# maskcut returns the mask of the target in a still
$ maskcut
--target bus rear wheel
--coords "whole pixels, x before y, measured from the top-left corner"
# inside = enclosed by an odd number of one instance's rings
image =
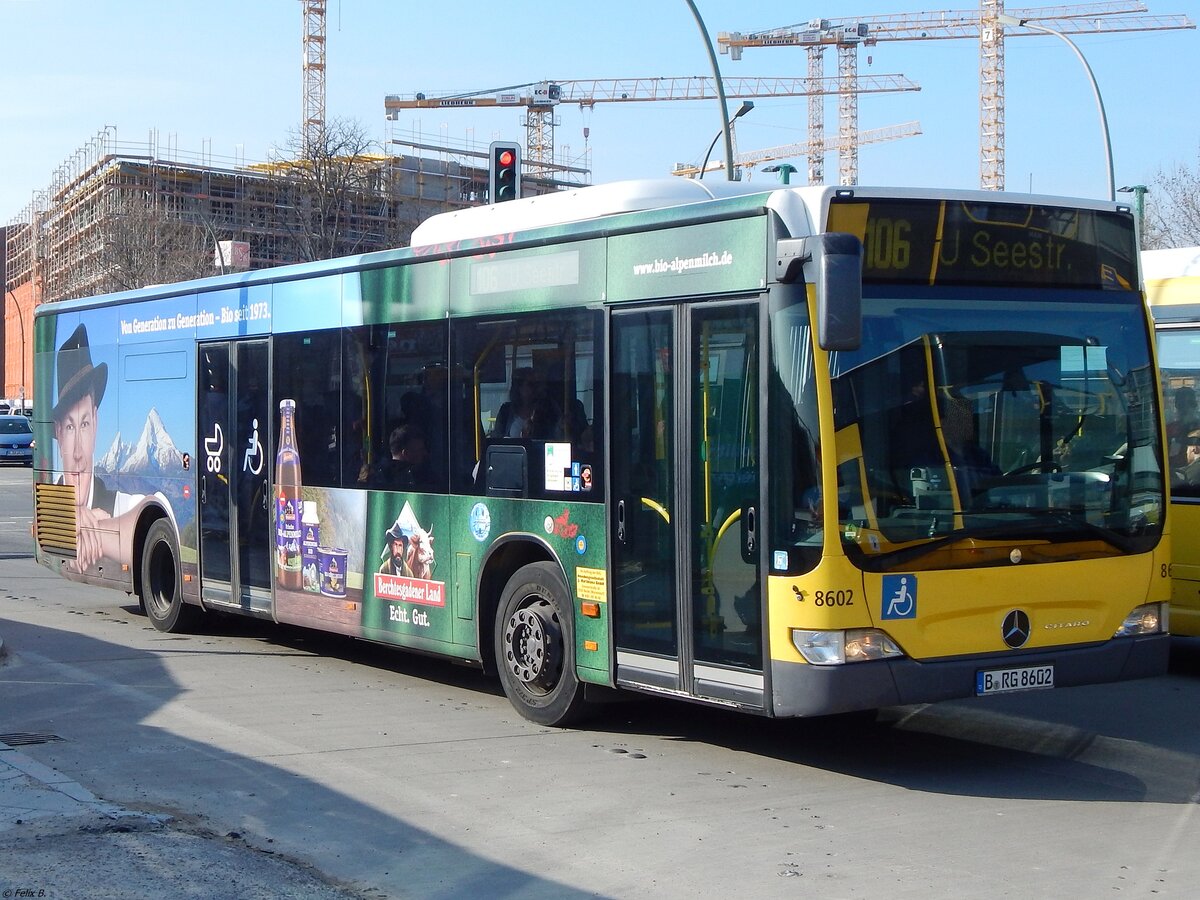
[[[495,649],[497,665],[506,695],[524,717],[538,724],[564,726],[577,721],[588,712],[582,685],[575,675],[574,628],[569,590],[557,568],[550,563],[534,563],[520,568],[506,584],[498,605],[495,632]]]
[[[178,545],[174,530],[168,519],[158,519],[148,529],[141,560],[141,594],[142,606],[155,628],[163,632],[185,631],[196,623],[199,613],[198,609],[184,603],[181,589],[182,583]]]

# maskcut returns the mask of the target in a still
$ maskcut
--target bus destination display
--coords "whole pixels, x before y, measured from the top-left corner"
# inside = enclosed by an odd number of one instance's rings
[[[990,285],[1035,284],[1039,286],[1128,290],[1136,284],[1136,262],[1126,250],[1133,245],[1133,216],[1116,212],[988,202],[850,198],[834,198],[829,207],[829,230],[853,233],[864,243],[863,281],[936,285]]]

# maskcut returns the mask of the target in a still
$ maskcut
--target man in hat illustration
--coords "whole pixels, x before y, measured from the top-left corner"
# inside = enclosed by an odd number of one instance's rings
[[[413,576],[410,559],[412,551],[412,534],[398,519],[386,533],[385,537],[387,541],[381,553],[382,561],[379,568],[379,573],[409,577]]]
[[[103,556],[123,562],[121,553],[120,530],[125,513],[135,518],[145,496],[122,494],[109,488],[94,472],[94,455],[97,436],[98,410],[107,385],[108,367],[103,362],[93,366],[86,327],[81,323],[60,347],[57,356],[57,400],[52,412],[55,439],[58,444],[63,470],[58,483],[75,486],[77,533],[77,554],[75,565],[78,571],[85,571]]]

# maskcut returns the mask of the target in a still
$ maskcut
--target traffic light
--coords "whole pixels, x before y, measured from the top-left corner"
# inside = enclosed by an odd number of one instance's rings
[[[489,161],[489,203],[496,203],[516,199],[521,196],[521,152],[518,143],[495,141],[490,144]]]

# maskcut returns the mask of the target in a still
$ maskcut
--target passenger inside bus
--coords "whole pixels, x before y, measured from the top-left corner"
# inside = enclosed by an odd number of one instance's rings
[[[910,373],[903,381],[910,386],[897,405],[887,410],[889,443],[886,451],[889,464],[887,468],[893,475],[896,493],[914,503],[918,500],[916,494],[928,490],[948,491],[948,486],[941,484],[945,477],[945,463],[937,439],[933,414],[925,378]],[[881,499],[888,493],[876,485],[876,490]],[[907,505],[906,500],[900,499],[900,505]]]
[[[1200,427],[1200,412],[1197,408],[1197,401],[1195,393],[1191,387],[1184,386],[1176,389],[1173,400],[1175,414],[1174,419],[1167,427],[1168,449],[1170,464],[1173,470],[1188,465],[1188,436],[1195,429]]]
[[[406,423],[418,426],[425,433],[430,459],[433,464],[439,464],[447,457],[447,426],[448,374],[445,366],[439,363],[432,363],[424,366],[418,376],[419,390],[406,392],[401,398],[401,410]]]
[[[1001,475],[1001,471],[990,456],[977,441],[974,414],[969,401],[960,397],[950,397],[945,402],[941,413],[943,436],[952,465],[961,503],[964,508],[969,507],[971,498],[986,488],[990,481]]]
[[[550,401],[554,409],[561,408],[564,412],[554,430],[554,439],[570,442],[576,449],[584,452],[592,450],[594,444],[592,431],[583,402],[560,382],[549,391],[548,396],[556,399]]]
[[[927,394],[922,383],[913,387],[894,419],[892,467],[902,491],[908,492],[918,507],[950,503],[949,485],[945,484],[947,460],[951,465],[961,507],[969,508],[973,497],[986,488],[991,480],[1001,475],[1001,471],[989,454],[977,441],[974,411],[969,400],[958,396],[944,396],[939,405],[939,416],[944,453],[939,443]]]
[[[1172,468],[1172,487],[1184,489],[1180,492],[1190,496],[1196,493],[1194,489],[1200,488],[1200,427],[1190,432],[1184,440],[1184,465],[1178,468]]]
[[[560,412],[546,392],[545,382],[531,366],[514,369],[508,400],[502,404],[497,414],[491,437],[517,439],[552,440],[559,436]]]
[[[429,485],[427,440],[423,431],[417,425],[403,425],[393,429],[389,438],[389,456],[379,462],[372,473],[369,486],[375,489],[400,491],[409,490],[421,490]]]

